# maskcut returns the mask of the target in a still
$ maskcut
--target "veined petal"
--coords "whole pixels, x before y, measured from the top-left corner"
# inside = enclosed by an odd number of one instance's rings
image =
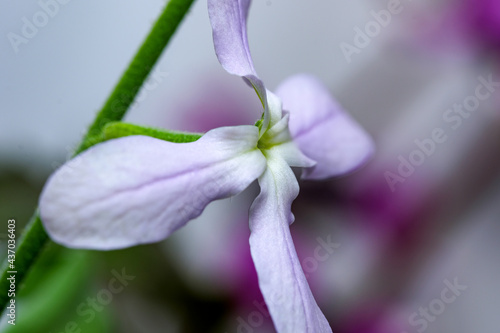
[[[208,10],[212,28],[215,51],[219,61],[225,70],[232,74],[240,76],[246,79],[253,87],[256,91],[264,107],[266,102],[266,91],[262,82],[258,77],[254,67],[248,43],[246,23],[251,0],[208,0]]]
[[[315,166],[304,170],[303,177],[307,179],[321,179],[340,175],[358,167],[370,157],[375,149],[371,138],[338,104],[331,96],[327,88],[314,77],[306,75],[297,75],[288,79],[279,86],[276,93],[282,100],[284,109],[290,112],[289,129],[294,140],[304,154],[317,162]]]
[[[240,192],[261,175],[266,167],[266,159],[256,147],[259,130],[254,126],[222,127],[208,132],[197,141],[189,143],[173,143],[143,136],[131,136],[102,143],[91,148],[67,163],[51,176],[44,189],[40,201],[40,214],[46,229],[53,240],[69,247],[99,249],[114,249],[160,241],[195,217],[199,216],[209,202],[232,196]]]
[[[312,333],[331,332],[330,326],[317,304],[311,292],[297,256],[290,233],[289,226],[294,219],[291,209],[292,202],[298,194],[298,184],[292,171],[285,161],[278,155],[268,154],[268,167],[259,180],[261,192],[252,205],[250,212],[250,224],[251,232],[250,243],[252,256],[255,264],[259,279],[259,285],[271,315],[278,333]]]

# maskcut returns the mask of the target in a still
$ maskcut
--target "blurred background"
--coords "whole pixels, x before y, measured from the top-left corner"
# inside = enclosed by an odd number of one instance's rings
[[[340,103],[373,137],[378,151],[368,164],[352,174],[326,182],[301,182],[301,192],[293,207],[296,218],[292,233],[303,267],[319,305],[336,333],[499,332],[500,224],[500,83],[500,4],[497,0],[385,1],[328,1],[270,0],[253,2],[249,20],[249,39],[256,70],[271,91],[288,76],[304,71],[320,77]],[[253,186],[239,196],[211,204],[201,216],[161,243],[119,251],[103,252],[67,250],[53,244],[47,247],[19,294],[16,327],[7,324],[4,314],[0,328],[5,332],[275,332],[262,300],[248,247],[248,208],[259,187]],[[38,196],[47,177],[68,158],[164,6],[166,1],[72,1],[47,8],[51,0],[27,1],[0,0],[0,208],[2,259],[6,252],[7,219],[16,219],[18,237],[37,205]],[[215,57],[205,0],[197,0],[126,117],[127,122],[176,130],[201,131],[224,125],[253,124],[260,115],[254,92],[221,68]],[[109,288],[119,275],[120,288]]]

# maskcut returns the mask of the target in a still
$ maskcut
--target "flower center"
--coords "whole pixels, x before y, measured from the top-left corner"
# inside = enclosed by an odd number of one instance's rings
[[[293,140],[289,132],[288,125],[289,115],[285,114],[280,120],[276,122],[271,126],[266,129],[260,128],[260,131],[264,131],[259,140],[256,146],[261,150],[266,150],[278,145],[291,141]],[[261,123],[258,125],[262,125],[262,120]]]

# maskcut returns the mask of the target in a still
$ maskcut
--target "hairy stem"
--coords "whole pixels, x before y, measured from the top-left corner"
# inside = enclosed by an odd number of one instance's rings
[[[195,0],[170,0],[143,43],[104,105],[89,128],[81,143],[75,152],[75,155],[95,144],[102,141],[101,134],[103,129],[108,123],[121,120],[134,100],[144,82],[194,1]],[[16,243],[14,270],[10,268],[6,258],[2,268],[0,283],[0,310],[4,310],[9,302],[9,291],[11,283],[8,279],[12,274],[8,271],[15,271],[15,287],[21,283],[38,256],[49,240],[48,236],[43,227],[37,211],[24,230],[22,236]]]
[[[193,142],[201,138],[202,134],[166,130],[148,127],[144,127],[132,124],[117,122],[108,124],[103,130],[102,140],[107,140],[134,135],[143,135],[175,143],[184,143]]]

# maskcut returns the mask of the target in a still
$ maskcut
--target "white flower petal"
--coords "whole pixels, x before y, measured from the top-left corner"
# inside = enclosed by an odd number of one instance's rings
[[[292,171],[285,161],[278,155],[269,154],[268,159],[268,167],[259,180],[261,192],[252,205],[250,213],[250,225],[252,233],[250,239],[251,251],[259,279],[259,285],[271,315],[276,328],[279,333],[311,333],[332,332],[328,322],[316,303],[303,272],[294,247],[289,228],[294,218],[291,212],[291,205],[299,190],[297,182]]]
[[[134,136],[113,140],[94,146],[60,168],[47,182],[40,200],[40,214],[46,229],[53,240],[69,247],[99,249],[115,249],[162,240],[192,219],[200,215],[206,205],[212,201],[232,196],[242,191],[263,172],[267,161],[257,148],[258,130],[255,126],[239,126],[219,128],[208,132],[196,142],[178,144],[142,136]]]

